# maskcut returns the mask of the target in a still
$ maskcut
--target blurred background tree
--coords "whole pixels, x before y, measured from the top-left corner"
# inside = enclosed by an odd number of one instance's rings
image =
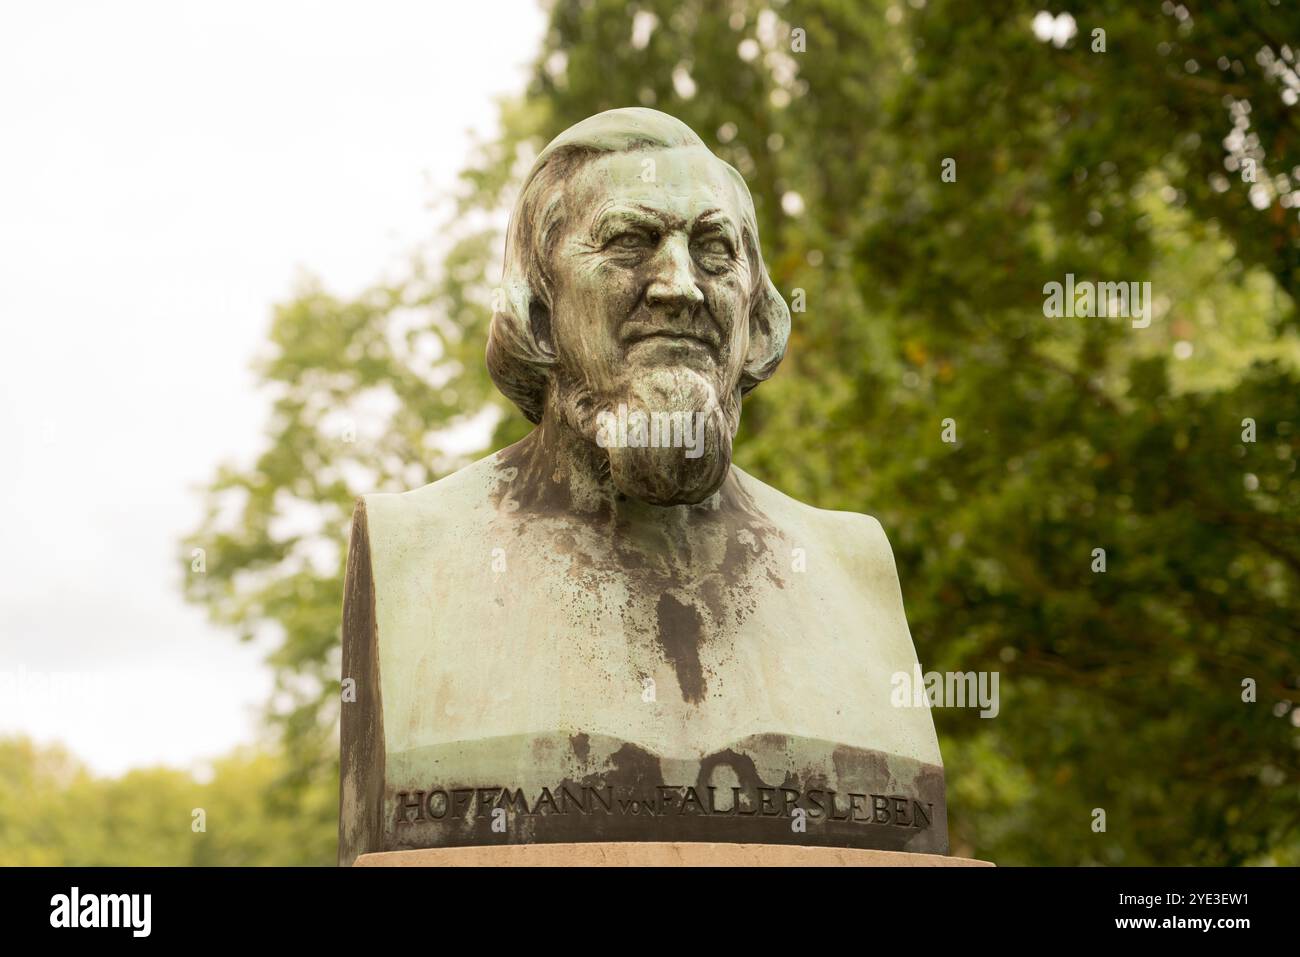
[[[293,800],[283,800],[286,763],[271,751],[241,750],[216,762],[203,781],[183,771],[161,768],[133,770],[118,778],[97,777],[59,747],[38,747],[20,738],[0,741],[0,866],[310,865],[333,862],[336,857],[336,835],[330,818],[337,805],[337,783],[324,778],[292,793]]]
[[[1059,15],[1022,0],[985,5],[946,0],[555,0],[530,88],[502,108],[502,134],[473,157],[439,259],[413,262],[407,279],[344,302],[315,285],[277,309],[259,372],[275,401],[264,454],[249,468],[224,468],[210,484],[208,517],[183,546],[207,550],[207,574],[190,576],[186,594],[245,637],[271,640],[278,687],[267,713],[282,733],[282,760],[231,766],[228,779],[263,785],[311,835],[286,827],[281,860],[332,859],[337,753],[339,611],[348,519],[357,494],[415,488],[527,433],[527,423],[493,391],[482,362],[492,287],[499,277],[506,211],[531,158],[552,135],[596,111],[639,103],[678,115],[750,181],[772,278],[789,299],[803,291],[784,368],[746,403],[737,464],[807,503],[876,514],[893,541],[916,648],[926,669],[1001,673],[1002,712],[993,721],[950,708],[934,712],[949,779],[953,853],[1011,864],[1300,864],[1300,475],[1300,362],[1296,302],[1300,279],[1299,10],[1291,3],[1251,0],[1231,5],[1080,1]],[[1045,319],[1043,286],[1070,273],[1080,280],[1151,281],[1155,302],[1148,329],[1121,318]],[[134,782],[163,802],[181,786],[161,778]],[[253,845],[228,849],[250,861],[273,853]],[[956,421],[957,443],[940,441],[943,419]],[[1257,683],[1257,702],[1243,703],[1243,679]],[[1256,420],[1257,441],[1243,442],[1244,418]],[[1106,572],[1092,571],[1095,548],[1106,549]],[[1095,808],[1106,810],[1106,832],[1093,831]]]

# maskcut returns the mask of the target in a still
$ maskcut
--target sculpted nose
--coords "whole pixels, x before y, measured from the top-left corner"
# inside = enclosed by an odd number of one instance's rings
[[[654,274],[646,291],[646,301],[648,306],[678,307],[694,307],[704,301],[704,294],[696,282],[687,239],[684,235],[674,235],[664,240],[654,263]]]

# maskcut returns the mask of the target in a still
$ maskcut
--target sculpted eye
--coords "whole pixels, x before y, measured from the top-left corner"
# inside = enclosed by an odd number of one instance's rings
[[[721,272],[736,258],[731,245],[721,233],[709,233],[695,240],[690,246],[695,257],[703,267],[711,272]]]
[[[701,240],[695,245],[701,252],[710,255],[730,255],[731,250],[729,245],[724,239],[717,237]]]
[[[641,231],[629,231],[618,234],[609,241],[608,247],[616,249],[629,250],[645,249],[653,246],[657,240],[657,235]]]

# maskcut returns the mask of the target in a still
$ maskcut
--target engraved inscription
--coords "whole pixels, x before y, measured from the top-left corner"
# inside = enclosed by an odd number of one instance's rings
[[[567,815],[602,815],[659,817],[684,815],[795,818],[795,809],[805,812],[807,821],[830,821],[924,829],[933,825],[934,804],[903,796],[840,792],[815,788],[804,790],[786,787],[736,787],[660,785],[645,793],[609,786],[563,785],[556,788],[544,787],[530,799],[523,789],[498,786],[471,788],[439,788],[396,792],[393,801],[396,826],[400,825],[489,817],[495,809],[505,810],[508,816]]]

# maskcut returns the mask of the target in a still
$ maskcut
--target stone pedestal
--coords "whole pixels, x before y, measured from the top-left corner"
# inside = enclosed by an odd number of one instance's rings
[[[680,842],[593,842],[441,848],[360,854],[354,867],[395,866],[479,867],[484,866],[598,866],[617,867],[640,866],[706,866],[954,867],[992,867],[991,862],[930,854],[823,847],[730,843]]]

